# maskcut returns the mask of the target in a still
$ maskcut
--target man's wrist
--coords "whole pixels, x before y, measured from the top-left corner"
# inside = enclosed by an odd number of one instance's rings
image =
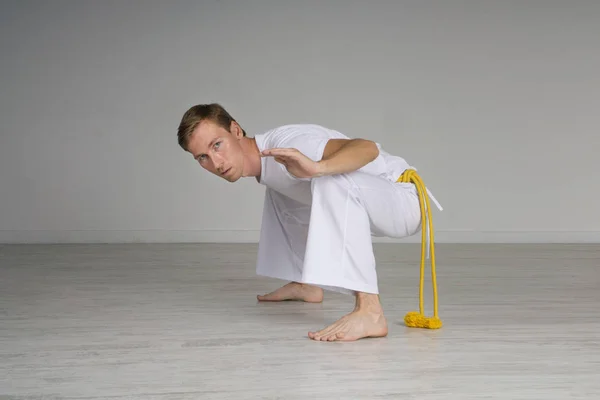
[[[316,163],[317,167],[315,177],[319,177],[324,176],[329,174],[329,167],[328,160],[321,160]]]

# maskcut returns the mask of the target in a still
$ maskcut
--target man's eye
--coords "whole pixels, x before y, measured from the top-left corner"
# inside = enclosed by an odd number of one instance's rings
[[[217,142],[217,144],[216,142],[214,146],[217,148],[220,146],[221,142]]]

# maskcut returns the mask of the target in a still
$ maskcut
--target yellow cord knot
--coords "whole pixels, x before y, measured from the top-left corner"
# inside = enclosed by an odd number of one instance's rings
[[[407,183],[413,183],[416,187],[419,199],[421,212],[421,225],[422,235],[421,258],[420,272],[419,303],[420,312],[409,312],[405,317],[405,322],[408,327],[424,328],[429,329],[438,329],[442,327],[442,322],[438,316],[438,302],[436,276],[435,268],[434,237],[429,198],[424,184],[420,177],[414,169],[408,169],[399,177],[398,182]],[[431,257],[431,265],[432,280],[434,303],[434,315],[430,317],[425,316],[424,312],[423,297],[426,239],[426,228],[429,227],[429,241]]]
[[[417,312],[408,312],[405,317],[405,322],[408,327],[422,328],[433,329],[438,329],[442,327],[442,321],[437,317],[427,317]]]

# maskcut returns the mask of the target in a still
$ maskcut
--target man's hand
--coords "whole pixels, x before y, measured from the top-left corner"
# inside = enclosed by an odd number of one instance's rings
[[[265,150],[262,152],[262,156],[272,156],[278,162],[285,166],[289,173],[299,178],[311,178],[321,176],[321,166],[319,163],[312,160],[296,149],[290,148],[274,148]]]

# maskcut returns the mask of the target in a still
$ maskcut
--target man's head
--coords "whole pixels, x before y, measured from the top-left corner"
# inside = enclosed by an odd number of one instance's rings
[[[213,103],[196,105],[187,110],[182,117],[177,133],[179,145],[185,150],[191,153],[203,168],[231,182],[238,180],[244,173],[244,153],[240,142],[247,134],[225,109],[221,105]]]

